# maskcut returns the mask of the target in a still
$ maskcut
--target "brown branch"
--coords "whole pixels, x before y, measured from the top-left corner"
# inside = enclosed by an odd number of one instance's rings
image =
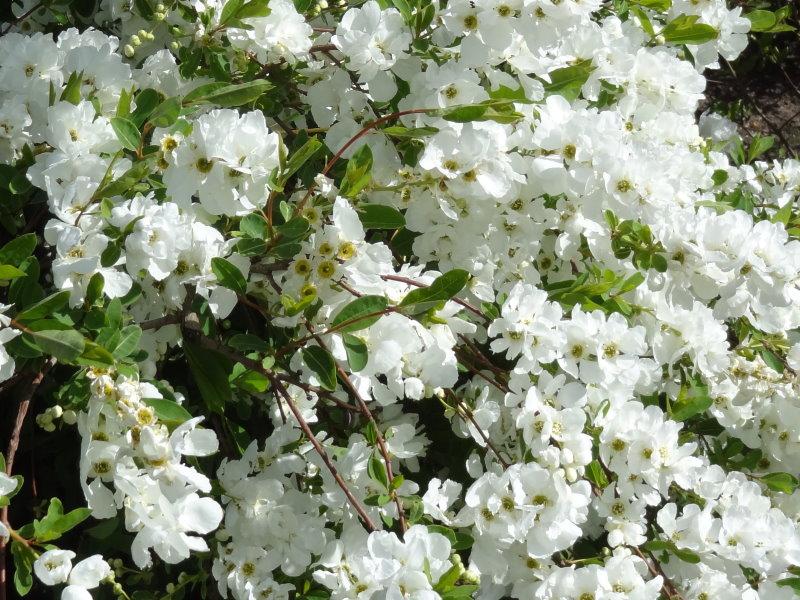
[[[143,330],[158,329],[162,327],[175,324],[179,324],[182,320],[182,316],[179,314],[170,314],[162,317],[146,321],[139,323],[139,327]]]
[[[320,174],[324,176],[328,173],[348,149],[356,142],[378,126],[382,124],[399,118],[406,115],[415,114],[423,114],[431,111],[428,109],[410,109],[389,114],[379,118],[369,123],[347,141],[326,164]],[[296,214],[300,212],[312,195],[316,185],[316,180],[310,184],[305,195],[297,205],[294,212]]]
[[[652,575],[655,577],[662,577],[662,592],[670,599],[684,600],[674,583],[665,573],[659,561],[654,557],[652,553],[648,553],[652,563],[648,561],[644,554],[638,547],[630,546],[631,550],[640,558],[644,561]]]
[[[376,531],[377,527],[367,513],[366,510],[350,490],[346,483],[341,476],[336,467],[324,448],[315,436],[283,384],[279,379],[273,376],[271,379],[274,389],[283,397],[296,419],[301,429],[314,448],[333,477],[336,482],[343,491],[348,500],[363,522],[369,532]]]
[[[457,397],[453,391],[448,389],[445,393],[449,395],[456,404],[456,408],[464,418],[468,419],[472,423],[487,446],[495,455],[505,470],[510,466],[510,463],[503,459],[499,451],[494,445],[486,434],[475,420],[471,409],[461,400]]]
[[[15,19],[8,23],[7,27],[0,34],[0,36],[7,34],[13,27],[19,25],[31,15],[38,10],[44,6],[44,2],[39,2],[31,8]]]
[[[395,281],[407,284],[416,287],[424,288],[429,286],[426,284],[421,283],[409,278],[395,275],[381,275],[381,279],[388,281]],[[478,309],[467,302],[458,298],[452,298],[453,301],[485,320],[488,320],[486,316]]]
[[[34,395],[47,373],[56,361],[50,359],[33,376],[19,404],[5,459],[6,466],[5,473],[11,475],[16,454],[18,449],[21,432]],[[6,542],[0,539],[0,600],[6,600]],[[8,529],[12,538],[22,540],[8,523],[8,506],[4,506],[0,512],[0,520]]]
[[[383,436],[376,420],[358,391],[349,378],[346,372],[337,364],[336,368],[339,376],[351,396],[356,402],[361,412],[374,427],[376,434],[376,441],[381,455],[384,461],[390,485],[394,478],[390,455]],[[405,515],[401,500],[395,490],[389,490],[397,508],[401,531],[405,533],[407,526]],[[314,333],[310,324],[306,322],[306,327],[320,346],[330,353],[324,342],[318,335]]]

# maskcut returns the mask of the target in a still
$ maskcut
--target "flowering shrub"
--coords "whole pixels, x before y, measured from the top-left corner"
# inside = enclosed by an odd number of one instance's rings
[[[0,250],[0,382],[20,398],[0,481],[2,550],[9,549],[9,594],[142,600],[167,598],[445,600],[519,598],[545,600],[788,600],[800,591],[800,214],[800,161],[758,161],[771,143],[764,137],[745,147],[728,120],[712,114],[694,117],[705,86],[704,72],[741,53],[750,30],[785,31],[787,12],[729,10],[722,0],[372,0],[357,4],[280,0],[24,1],[0,36],[0,217],[9,241]],[[78,468],[67,474],[85,501],[75,507],[54,497],[31,523],[15,522],[15,495],[26,485],[12,468],[27,412],[36,410],[37,438],[80,447]]]

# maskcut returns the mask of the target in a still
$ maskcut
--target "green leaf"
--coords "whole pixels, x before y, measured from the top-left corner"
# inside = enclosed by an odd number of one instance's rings
[[[297,150],[290,156],[282,173],[278,181],[281,190],[290,177],[295,173],[319,151],[323,147],[323,143],[316,137],[311,137]]]
[[[406,23],[410,23],[412,18],[412,7],[407,0],[391,0],[392,5],[400,12],[404,19]]]
[[[631,0],[632,4],[640,6],[651,9],[658,12],[664,12],[668,11],[672,4],[672,0]]]
[[[255,80],[247,83],[227,85],[210,90],[200,97],[191,99],[194,102],[204,102],[216,105],[225,108],[230,108],[244,105],[253,102],[269,90],[274,88],[274,85],[264,80]],[[187,96],[184,101],[188,100],[190,96]]]
[[[396,126],[390,126],[380,130],[384,134],[402,139],[416,139],[432,135],[438,132],[440,129],[433,127],[425,127],[409,128],[402,126],[394,125]]]
[[[374,451],[368,463],[368,475],[372,480],[377,482],[387,490],[389,489],[389,484],[390,484],[387,472],[386,467],[381,457]]]
[[[129,116],[130,120],[137,128],[142,126],[153,111],[160,103],[162,96],[154,89],[147,88],[139,92],[135,97],[136,108]]]
[[[295,217],[277,228],[278,233],[282,237],[284,242],[301,238],[310,229],[310,224],[308,220],[303,217]]]
[[[353,372],[359,372],[365,367],[368,361],[368,350],[366,344],[359,338],[351,334],[343,334],[343,342],[345,349],[349,366]]]
[[[408,293],[399,305],[407,312],[413,315],[425,312],[452,298],[462,290],[469,280],[470,276],[466,270],[454,269],[438,277],[429,287],[417,288]]]
[[[762,155],[773,147],[775,140],[774,136],[756,136],[751,143],[748,149],[748,155],[747,162],[750,163]]]
[[[91,509],[83,507],[74,510],[64,514],[62,502],[57,498],[51,498],[47,513],[41,520],[34,520],[33,525],[34,532],[37,542],[45,542],[57,539],[70,530],[88,518],[91,514]]]
[[[714,400],[709,396],[707,386],[699,382],[699,380],[690,380],[681,387],[676,400],[671,406],[670,417],[676,421],[683,421],[691,417],[702,413],[710,407]]]
[[[600,464],[597,460],[594,460],[588,464],[586,468],[586,478],[593,483],[602,489],[604,489],[608,484],[608,479]]]
[[[121,334],[118,342],[112,351],[113,357],[119,359],[129,356],[137,350],[142,333],[141,328],[137,325],[128,325],[120,331]]]
[[[239,365],[233,369],[235,374],[237,369],[242,372],[231,378],[231,383],[244,390],[253,393],[263,393],[269,388],[270,382],[269,378],[265,375],[256,371],[244,369]]]
[[[765,32],[770,30],[777,24],[778,20],[777,16],[771,11],[758,9],[743,15],[743,16],[750,20],[751,24],[750,32]]]
[[[36,345],[45,353],[50,355],[60,361],[70,362],[74,360],[83,353],[85,345],[84,337],[77,331],[72,329],[67,329],[63,330],[47,330],[31,332]]]
[[[223,82],[213,82],[209,83],[203,84],[193,89],[184,96],[183,100],[183,104],[186,105],[196,102],[203,101],[203,99],[211,93],[226,87],[230,84]]]
[[[549,95],[560,95],[570,101],[575,100],[580,94],[582,88],[588,79],[593,69],[591,61],[587,59],[570,66],[561,68],[554,70],[549,73],[550,82],[544,84],[545,92]]]
[[[120,93],[120,97],[116,109],[116,116],[126,117],[130,114],[130,110],[132,98],[132,89],[130,90],[123,88]]]
[[[272,13],[268,5],[268,0],[252,0],[243,6],[242,6],[236,14],[236,18],[241,20],[246,18],[263,17],[267,16]]]
[[[263,240],[267,238],[269,234],[266,220],[258,213],[251,213],[242,218],[239,224],[239,230],[244,234],[252,238],[255,238]]]
[[[352,198],[356,196],[371,180],[371,173],[373,162],[372,152],[368,144],[364,144],[348,161],[344,178],[340,186],[340,194],[345,197]]]
[[[151,157],[137,162],[121,176],[117,179],[97,189],[94,195],[95,199],[100,199],[124,194],[130,192],[131,188],[143,178],[151,172],[155,158]],[[117,244],[110,244],[109,248]]]
[[[252,334],[236,334],[227,340],[227,345],[242,352],[267,352],[270,350],[270,346],[262,339]]]
[[[13,194],[17,195],[25,193],[32,187],[31,183],[27,180],[26,173],[27,167],[15,167],[11,165],[0,164],[0,188],[7,190]]]
[[[184,348],[189,364],[190,369],[204,401],[210,411],[222,414],[225,406],[232,400],[232,394],[228,379],[231,368],[230,361],[220,353],[197,345],[184,339]]]
[[[365,229],[398,229],[405,226],[405,220],[403,215],[395,208],[390,206],[374,204],[361,206],[358,211],[360,219]]]
[[[776,584],[780,586],[790,587],[795,591],[797,595],[800,595],[800,577],[790,577],[776,581]]]
[[[456,534],[451,528],[441,525],[428,525],[427,527],[430,533],[437,533],[447,538],[451,545],[456,542]]]
[[[441,600],[463,600],[467,598],[471,598],[474,593],[478,590],[479,586],[470,584],[471,585],[460,585],[452,588],[442,593],[441,596]]]
[[[767,348],[762,348],[759,350],[759,354],[767,365],[774,370],[779,373],[784,373],[785,367],[783,363],[778,356]]]
[[[339,333],[349,333],[365,329],[379,320],[382,315],[380,313],[386,309],[388,305],[388,301],[384,296],[372,295],[366,295],[354,300],[338,311],[331,322],[331,328],[335,328]]]
[[[59,99],[68,102],[74,105],[78,105],[81,100],[81,90],[83,79],[83,71],[79,72],[72,72]]]
[[[235,249],[237,253],[247,257],[256,256],[261,256],[266,252],[267,248],[266,244],[263,240],[250,238],[240,239],[236,244]]]
[[[84,307],[87,308],[92,306],[102,295],[104,286],[104,280],[103,276],[99,271],[98,273],[93,274],[88,284],[84,302]]]
[[[70,292],[67,290],[53,294],[21,312],[16,316],[16,320],[22,322],[44,318],[49,316],[63,307],[68,303],[70,296]]]
[[[304,361],[307,365],[317,376],[322,387],[330,391],[336,390],[336,364],[332,355],[327,351],[319,346],[310,346],[302,350],[302,356]]]
[[[181,100],[177,97],[172,97],[166,99],[153,110],[149,117],[149,122],[154,126],[164,128],[169,127],[175,123],[180,115],[181,105]]]
[[[220,15],[219,23],[218,27],[222,27],[226,25],[237,16],[237,14],[244,4],[244,0],[227,0]]]
[[[247,282],[241,271],[229,261],[220,257],[214,257],[211,261],[211,268],[219,284],[234,291],[238,295],[245,295],[247,290]]]
[[[665,26],[660,33],[668,43],[698,45],[712,40],[717,38],[718,32],[715,28],[707,24],[697,23],[699,19],[699,15],[680,15]]]
[[[11,544],[11,550],[14,560],[14,583],[17,593],[21,596],[25,596],[30,590],[33,584],[32,571],[32,567],[37,557],[32,548],[15,540]]]
[[[634,5],[629,7],[630,12],[635,15],[638,19],[643,30],[651,37],[655,37],[655,30],[653,26],[651,21],[644,10],[638,6]]]
[[[462,123],[480,120],[488,110],[488,106],[484,104],[476,104],[474,105],[467,105],[457,106],[441,111],[441,116],[446,120],[453,122],[458,122]]]
[[[9,242],[0,249],[0,264],[10,265],[19,267],[25,259],[31,256],[36,246],[37,240],[36,235],[32,233],[28,233],[15,238]]]
[[[192,418],[192,415],[181,405],[171,400],[162,398],[143,398],[142,400],[153,409],[155,415],[159,421],[164,423],[169,426],[177,426]]]
[[[124,148],[133,151],[137,151],[141,140],[141,136],[136,125],[131,121],[122,117],[112,117],[110,120],[111,125],[118,139]]]
[[[771,490],[788,494],[793,493],[800,483],[796,477],[788,473],[782,472],[770,473],[760,478],[762,483],[763,483]]]
[[[0,280],[9,280],[14,279],[20,277],[24,277],[28,274],[16,267],[11,265],[0,265]]]
[[[464,531],[455,531],[456,541],[451,545],[453,550],[463,550],[468,549],[472,547],[474,543],[474,538],[468,533]]]
[[[617,293],[621,294],[636,289],[639,285],[645,281],[645,276],[641,272],[637,272],[630,276],[623,282],[619,288]]]
[[[84,350],[76,360],[76,363],[85,366],[98,366],[102,368],[110,367],[115,365],[114,356],[104,347],[94,342],[86,340]]]
[[[647,542],[643,545],[644,549],[652,553],[666,551],[674,555],[685,562],[696,564],[701,561],[698,555],[688,550],[679,548],[672,542],[668,540],[655,539]]]

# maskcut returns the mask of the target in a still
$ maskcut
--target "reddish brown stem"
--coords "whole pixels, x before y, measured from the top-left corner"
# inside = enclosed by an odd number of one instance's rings
[[[305,419],[281,381],[273,376],[271,379],[274,389],[283,397],[297,421],[301,429],[314,448],[326,466],[354,509],[370,532],[378,530],[375,524],[371,519],[362,505],[352,493],[333,462],[324,448],[314,435]]]
[[[409,278],[395,275],[383,275],[380,277],[384,280],[395,281],[422,288],[429,287],[428,285],[421,283]],[[457,298],[452,298],[453,301],[485,320],[486,320],[486,316],[478,309],[465,301]]]
[[[358,391],[351,381],[346,373],[341,367],[337,365],[337,372],[343,383],[351,396],[356,402],[361,412],[374,427],[376,434],[376,441],[381,455],[384,461],[389,481],[392,482],[394,477],[390,456],[382,433],[376,420]],[[401,531],[405,533],[407,525],[402,502],[394,490],[390,492],[397,508]],[[316,334],[314,334],[310,324],[306,321],[306,327],[320,346],[328,351],[322,339]]]
[[[461,413],[463,417],[467,419],[472,423],[487,446],[494,454],[505,470],[511,465],[507,461],[503,459],[499,451],[494,445],[482,429],[475,420],[472,411],[465,403],[455,396],[455,393],[451,390],[446,390],[446,394],[448,394],[456,405],[456,409]]]
[[[326,164],[320,175],[326,175],[330,170],[349,148],[360,139],[377,127],[382,124],[410,114],[423,114],[429,112],[429,109],[409,109],[411,110],[400,111],[386,115],[371,122],[364,127],[356,134],[347,141]],[[295,209],[295,214],[300,212],[310,198],[316,186],[314,181],[309,186],[308,190]]]
[[[5,458],[6,467],[4,472],[9,476],[12,472],[15,458],[18,448],[21,433],[33,396],[49,370],[55,361],[51,359],[33,376],[18,407],[14,424]],[[6,600],[6,545],[5,541],[0,540],[0,600]],[[0,512],[0,519],[13,534],[13,530],[8,523],[8,506],[4,506]]]

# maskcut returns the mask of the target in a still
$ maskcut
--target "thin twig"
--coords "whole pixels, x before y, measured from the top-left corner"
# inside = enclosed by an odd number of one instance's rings
[[[31,8],[15,19],[8,23],[7,27],[5,29],[0,35],[4,35],[8,33],[13,27],[20,24],[36,11],[43,7],[43,2],[39,2]]]
[[[384,461],[390,486],[394,478],[390,454],[386,445],[384,437],[374,416],[367,406],[365,402],[356,388],[350,380],[346,372],[337,364],[336,368],[338,374],[349,393],[355,401],[362,413],[374,427],[376,434],[376,441],[381,455]],[[407,526],[405,515],[401,500],[395,491],[391,489],[390,493],[394,501],[397,508],[401,531],[405,533]],[[316,342],[324,349],[329,352],[324,342],[318,334],[313,333],[313,327],[306,321],[306,327],[312,334]]]
[[[283,397],[296,419],[301,429],[314,448],[333,477],[336,482],[343,491],[348,500],[363,522],[367,529],[371,532],[378,529],[360,502],[352,493],[333,462],[322,445],[312,432],[308,424],[283,384],[279,379],[273,376],[271,379],[274,389]]]
[[[429,286],[425,284],[406,277],[394,275],[381,275],[381,279],[388,281],[395,281],[407,284],[416,287],[424,288]],[[452,298],[453,301],[485,320],[488,320],[486,316],[478,309],[467,302],[458,298]]]
[[[463,401],[456,397],[454,392],[448,389],[446,392],[456,404],[456,409],[461,413],[463,417],[467,419],[472,423],[487,446],[495,455],[505,470],[510,466],[510,463],[503,459],[499,451],[494,445],[486,434],[475,420],[472,411]]]
[[[5,472],[8,476],[12,473],[15,457],[18,449],[21,431],[31,404],[32,398],[48,372],[56,361],[50,358],[32,378],[18,406],[14,425],[9,442],[5,458],[6,467]],[[6,600],[6,544],[5,540],[0,540],[0,600]],[[18,541],[23,540],[13,529],[8,522],[8,506],[4,506],[0,512],[0,520],[7,527],[12,538]]]

